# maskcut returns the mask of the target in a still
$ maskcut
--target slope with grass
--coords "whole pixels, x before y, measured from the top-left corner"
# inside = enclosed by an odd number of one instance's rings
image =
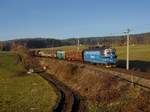
[[[135,87],[127,81],[117,77],[106,71],[107,72],[101,71],[98,70],[100,69],[95,69],[95,66],[84,64],[68,62],[67,61],[50,59],[46,58],[40,58],[41,65],[45,66],[49,66],[47,72],[55,76],[59,80],[81,95],[84,101],[90,112],[149,112],[150,110],[150,95],[149,97],[150,92],[146,91],[139,87],[135,86]],[[54,65],[56,66],[51,66]]]
[[[46,81],[38,75],[36,74],[27,75],[24,68],[23,67],[18,61],[16,55],[11,53],[0,53],[0,112],[47,112],[52,111],[54,107],[56,104],[58,97],[56,93],[56,90],[50,85],[49,85],[47,81]]]

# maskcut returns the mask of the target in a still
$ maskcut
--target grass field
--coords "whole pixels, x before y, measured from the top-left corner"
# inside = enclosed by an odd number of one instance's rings
[[[51,50],[63,50],[67,51],[74,50],[78,50],[78,47],[73,45],[71,45],[69,46],[56,47],[50,48],[45,48],[33,49],[30,50],[40,50],[46,52],[44,53],[48,53],[50,49]],[[88,46],[84,45],[80,45],[79,48],[79,50],[82,50],[88,48]]]
[[[147,61],[150,61],[150,45],[131,45],[130,48],[130,60]],[[115,47],[117,52],[118,58],[118,59],[122,59],[125,60],[126,58],[126,46],[122,46],[120,47]]]
[[[65,46],[61,47],[56,47],[56,49],[61,50],[69,51],[70,50],[78,50],[78,46]],[[82,50],[88,48],[88,46],[84,45],[80,45],[79,48],[79,50]]]
[[[0,112],[50,112],[56,104],[58,96],[57,96],[56,92],[53,87],[48,84],[45,80],[36,74],[28,75],[26,74],[24,69],[22,65],[19,63],[17,63],[17,60],[16,55],[9,53],[0,53]]]

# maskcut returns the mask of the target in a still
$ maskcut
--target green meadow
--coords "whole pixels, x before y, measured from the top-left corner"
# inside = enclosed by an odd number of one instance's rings
[[[0,112],[48,112],[52,111],[52,110],[56,104],[58,97],[54,88],[50,85],[49,85],[47,81],[46,81],[37,74],[30,74],[32,75],[26,74],[26,70],[24,68],[21,63],[18,62],[17,57],[15,54],[5,52],[5,53],[0,52]]]
[[[147,61],[150,61],[150,45],[130,45],[129,49],[130,51],[130,56],[129,54],[130,60]],[[126,46],[122,46],[118,47],[119,46],[115,47],[117,52],[118,58],[119,59],[126,59]]]

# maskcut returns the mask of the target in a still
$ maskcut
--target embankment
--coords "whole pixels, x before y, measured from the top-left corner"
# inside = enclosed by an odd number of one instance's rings
[[[65,61],[61,60],[49,59],[40,58],[41,65],[49,67],[48,68],[48,73],[53,74],[59,80],[68,86],[73,90],[78,92],[84,99],[84,102],[88,104],[87,105],[90,112],[96,109],[101,110],[107,111],[124,112],[128,112],[132,111],[133,112],[142,111],[146,112],[150,111],[150,92],[144,90],[138,87],[134,87],[128,82],[119,78],[114,75],[94,69],[93,70],[86,66],[82,64],[78,64],[69,63]]]

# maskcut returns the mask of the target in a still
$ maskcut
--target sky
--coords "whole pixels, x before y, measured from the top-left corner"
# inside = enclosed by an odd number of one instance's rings
[[[121,35],[127,28],[131,28],[131,33],[135,33],[150,32],[150,0],[0,0],[0,40],[7,40],[19,38],[32,38],[36,37],[55,38],[60,39],[76,37],[104,36],[113,35]]]

